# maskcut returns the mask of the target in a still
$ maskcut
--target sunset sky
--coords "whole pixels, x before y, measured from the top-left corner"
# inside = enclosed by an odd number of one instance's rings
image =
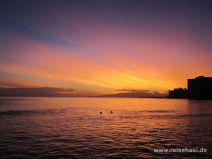
[[[207,76],[212,76],[212,0],[9,0],[0,0],[0,87],[13,88],[44,87],[63,88],[76,94],[87,95],[109,94],[121,92],[152,91],[156,91],[160,93],[164,93],[168,90],[177,87],[186,87],[186,79],[195,77],[200,75]]]

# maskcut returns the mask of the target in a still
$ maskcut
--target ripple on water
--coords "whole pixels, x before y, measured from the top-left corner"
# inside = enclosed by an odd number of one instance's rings
[[[6,116],[6,115],[10,116],[14,116],[21,115],[19,116],[28,115],[41,115],[54,114],[61,113],[65,110],[11,110],[7,111],[0,111],[0,116]]]
[[[41,101],[39,98],[31,100],[11,100],[10,106],[16,104],[20,106],[10,110],[4,110],[10,100],[6,100],[7,104],[1,103],[0,111],[0,135],[1,139],[0,144],[0,158],[10,159],[11,158],[30,158],[35,159],[42,158],[65,158],[69,159],[80,158],[104,159],[119,158],[160,158],[211,158],[211,152],[207,154],[183,154],[169,153],[165,154],[152,152],[154,148],[171,148],[178,147],[182,148],[186,146],[201,146],[212,149],[211,122],[212,122],[211,107],[207,107],[207,112],[204,111],[200,112],[198,108],[193,108],[193,105],[188,105],[188,101],[180,100],[174,102],[180,102],[182,107],[176,107],[177,103],[171,103],[175,100],[163,100],[169,104],[165,105],[160,105],[160,101],[149,104],[150,99],[128,99],[130,101],[122,107],[124,103],[118,100],[114,106],[114,99],[104,99],[106,103],[102,103],[103,99],[87,100],[83,103],[83,99],[67,98],[47,99],[43,97]],[[103,111],[103,115],[99,115],[99,111]],[[113,109],[113,116],[109,113]],[[133,106],[139,104],[139,108]],[[22,105],[26,106],[23,111]],[[108,107],[104,105],[112,105]],[[26,110],[30,108],[34,110]],[[141,103],[146,101],[146,104]],[[146,105],[151,105],[151,108]],[[4,109],[1,109],[4,105]]]

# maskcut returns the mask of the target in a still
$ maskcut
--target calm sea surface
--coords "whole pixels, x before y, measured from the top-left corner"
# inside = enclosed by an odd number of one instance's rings
[[[161,99],[140,99],[118,98],[23,98],[12,98],[0,97],[0,159],[27,158],[31,159],[44,158],[49,159],[60,158],[69,159],[80,158],[93,159],[116,158],[188,158],[212,158],[212,101]],[[203,148],[207,149],[207,153],[200,152],[196,153],[165,152],[160,153],[154,152],[154,149],[163,149]]]

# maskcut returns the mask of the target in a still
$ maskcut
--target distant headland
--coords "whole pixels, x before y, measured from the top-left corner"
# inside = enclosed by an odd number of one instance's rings
[[[168,97],[170,98],[174,98],[191,99],[212,99],[212,77],[208,77],[200,76],[193,79],[188,79],[187,82],[187,88],[176,88],[172,90],[169,90],[169,94]]]

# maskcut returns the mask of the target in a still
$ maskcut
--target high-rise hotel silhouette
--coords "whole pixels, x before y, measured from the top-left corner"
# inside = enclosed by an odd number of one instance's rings
[[[174,90],[170,90],[169,93],[169,98],[181,98],[198,99],[212,99],[212,77],[208,77],[200,76],[193,79],[188,79],[187,82],[187,89],[179,88],[175,88]]]
[[[187,85],[188,89],[188,98],[195,99],[212,99],[212,77],[208,77],[200,76],[193,79],[188,79]]]

